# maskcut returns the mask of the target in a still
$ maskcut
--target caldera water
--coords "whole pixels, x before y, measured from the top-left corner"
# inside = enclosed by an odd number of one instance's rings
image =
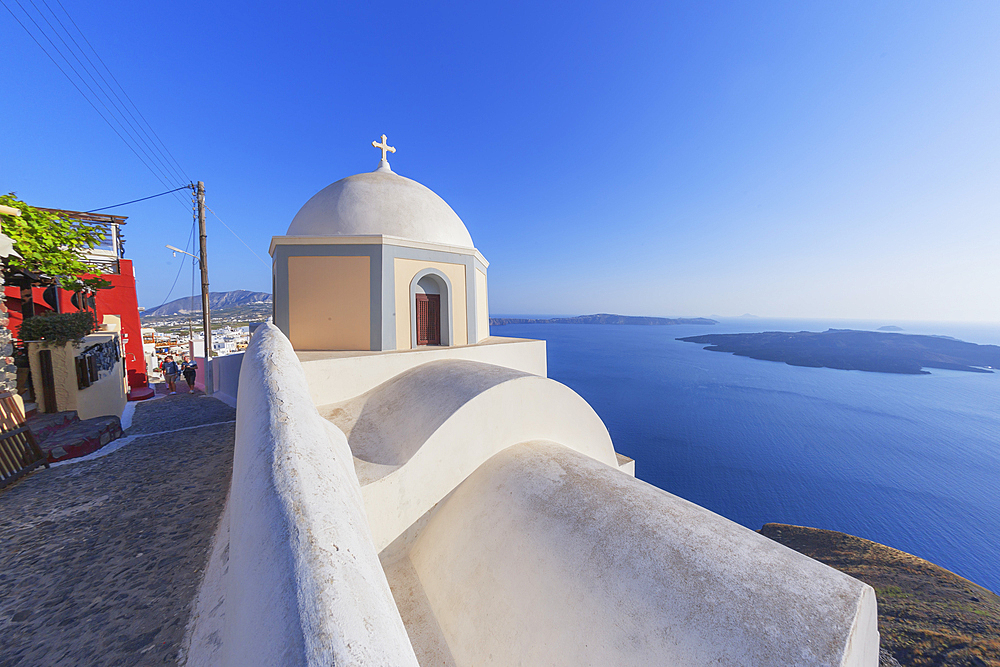
[[[677,338],[709,333],[776,331],[822,331],[828,328],[872,329],[889,323],[739,319],[712,325],[633,326],[626,325],[528,324],[491,327],[492,335],[546,339],[550,377],[571,387],[587,400],[604,421],[619,452],[636,460],[636,477],[756,530],[769,521],[842,531],[882,543],[932,561],[995,592],[1000,591],[1000,372],[988,374],[930,369],[930,375],[908,375],[800,367],[703,350],[703,345],[681,342]],[[986,326],[901,323],[908,333],[945,335],[980,344],[1000,344],[1000,330]]]

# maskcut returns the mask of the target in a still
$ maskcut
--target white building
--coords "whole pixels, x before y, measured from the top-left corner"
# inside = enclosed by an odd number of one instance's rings
[[[389,170],[382,136],[383,159],[376,172],[344,178],[313,197],[294,218],[286,235],[273,239],[275,324],[259,328],[242,360],[232,489],[199,601],[189,660],[226,665],[743,665],[756,667],[798,665],[878,665],[875,595],[870,587],[689,502],[635,479],[633,462],[617,454],[602,420],[580,396],[546,376],[545,342],[488,336],[485,262],[458,216],[432,191]]]
[[[407,350],[426,344],[452,346],[478,343],[488,337],[487,261],[474,246],[470,235],[460,218],[441,198],[421,184],[392,172],[385,158],[375,171],[343,178],[315,194],[294,217],[285,235],[272,238],[271,251],[274,261],[274,322],[299,350]]]

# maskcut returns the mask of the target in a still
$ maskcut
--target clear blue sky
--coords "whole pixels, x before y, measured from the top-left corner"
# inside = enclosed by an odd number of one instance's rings
[[[672,2],[587,4],[501,3],[150,3],[61,1],[190,178],[206,181],[208,204],[266,261],[270,236],[281,235],[300,206],[315,192],[341,177],[376,168],[379,154],[369,143],[384,132],[398,151],[391,159],[395,171],[424,183],[452,205],[489,261],[492,313],[615,313],[657,315],[740,315],[908,320],[999,321],[1000,311],[1000,2]],[[0,9],[3,86],[0,186],[35,205],[86,210],[165,191],[6,11]],[[115,210],[129,216],[127,252],[136,262],[141,305],[164,302],[180,263],[162,245],[184,246],[192,226],[189,211],[169,196]],[[209,260],[213,290],[271,290],[270,270],[210,216]],[[186,267],[171,299],[191,293],[191,270]],[[24,20],[17,0],[3,0]],[[59,0],[45,0],[61,16]]]

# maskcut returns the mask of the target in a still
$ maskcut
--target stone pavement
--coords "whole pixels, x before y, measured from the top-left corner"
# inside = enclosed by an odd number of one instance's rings
[[[140,436],[123,448],[104,457],[36,471],[0,493],[0,666],[95,665],[175,665],[230,482],[236,410],[201,393],[170,396],[138,404],[127,436]]]

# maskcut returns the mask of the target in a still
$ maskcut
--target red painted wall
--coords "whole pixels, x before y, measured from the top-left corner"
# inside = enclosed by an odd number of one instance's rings
[[[5,285],[4,290],[9,317],[8,328],[14,337],[18,339],[20,326],[23,320],[21,310],[20,287]],[[35,314],[54,312],[44,301],[43,296],[45,287],[33,287],[32,290]],[[63,306],[63,312],[76,312],[77,309],[70,304],[69,297],[73,294],[64,290],[60,290],[60,301]],[[62,298],[63,294],[70,295]]]
[[[147,370],[143,351],[141,329],[133,265],[131,260],[121,259],[119,273],[102,276],[113,284],[113,288],[98,291],[95,299],[99,317],[107,314],[121,317],[122,333],[125,350],[127,372],[130,387],[147,387]],[[71,293],[64,291],[67,304]]]
[[[101,276],[112,283],[113,288],[97,291],[95,300],[98,316],[115,315],[121,317],[122,333],[125,349],[125,359],[130,387],[147,387],[147,371],[142,346],[141,325],[139,316],[133,264],[131,260],[119,259],[120,273]],[[5,286],[5,293],[9,315],[8,327],[16,338],[22,321],[20,305],[20,287]],[[44,287],[32,287],[35,313],[52,312],[43,299]],[[72,291],[59,290],[60,305],[62,312],[76,312],[77,308],[71,304]]]

